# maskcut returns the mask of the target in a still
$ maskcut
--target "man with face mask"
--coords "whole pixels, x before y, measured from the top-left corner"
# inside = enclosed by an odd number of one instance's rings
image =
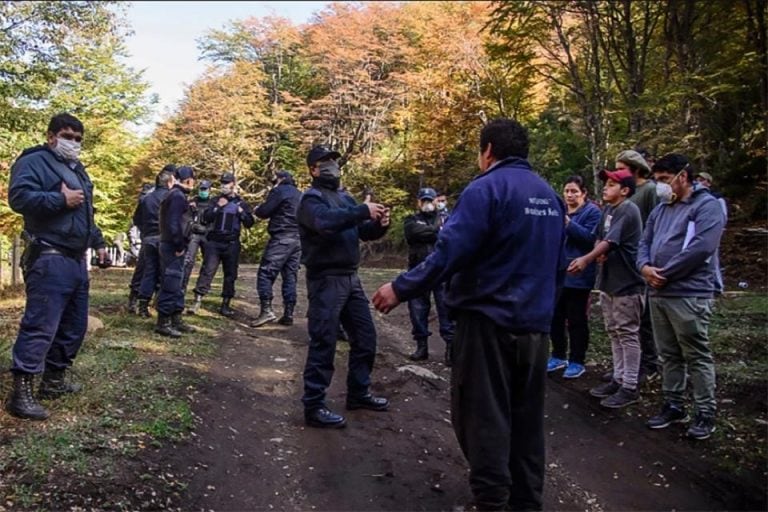
[[[450,215],[450,211],[448,207],[446,194],[438,191],[435,201],[435,205],[437,213],[440,223],[440,227],[444,226],[448,219]]]
[[[207,236],[205,259],[195,289],[195,307],[199,308],[202,298],[210,291],[211,283],[221,261],[224,277],[223,281],[222,300],[219,313],[229,318],[236,313],[231,307],[231,300],[235,294],[235,282],[237,278],[240,252],[241,248],[240,239],[241,225],[250,228],[255,222],[251,208],[237,193],[235,175],[226,171],[221,178],[220,194],[203,216],[203,221],[211,226]]]
[[[324,146],[314,146],[307,156],[307,163],[312,179],[312,185],[302,196],[297,213],[302,253],[302,262],[306,268],[308,299],[308,328],[310,340],[304,374],[304,397],[305,421],[308,426],[322,428],[341,428],[347,423],[344,417],[331,411],[325,402],[326,390],[330,384],[334,369],[334,359],[340,321],[348,333],[350,348],[346,406],[348,410],[359,409],[383,411],[388,408],[388,399],[373,396],[370,392],[370,377],[376,353],[376,333],[368,302],[357,274],[360,259],[359,240],[376,240],[386,234],[389,224],[389,210],[380,204],[370,202],[359,204],[348,194],[339,190],[340,180],[339,153]]]
[[[93,185],[79,157],[84,131],[83,123],[71,114],[63,113],[50,118],[46,144],[26,149],[12,166],[8,193],[9,205],[14,211],[23,215],[25,231],[30,241],[24,253],[22,262],[26,294],[25,310],[12,351],[13,388],[6,404],[7,411],[20,418],[45,420],[49,412],[38,402],[33,389],[34,375],[43,373],[38,396],[46,398],[56,398],[80,391],[82,386],[65,381],[65,372],[72,365],[85,336],[88,316],[89,277],[86,268],[85,253],[89,247],[98,250],[99,265],[107,265],[105,245],[101,232],[94,222]]]
[[[182,286],[184,267],[184,254],[189,243],[191,218],[191,212],[187,196],[195,186],[195,173],[191,167],[183,166],[177,169],[173,186],[160,205],[160,253],[162,272],[161,283],[157,301],[158,320],[155,332],[164,336],[178,338],[185,332],[193,332],[193,328],[182,321],[182,315],[184,308],[184,295]]]
[[[654,334],[662,364],[662,387],[664,402],[660,413],[646,421],[650,429],[663,429],[674,423],[683,423],[689,419],[685,407],[686,383],[689,374],[693,388],[695,419],[686,432],[688,436],[700,440],[708,439],[715,430],[716,399],[715,394],[715,367],[709,343],[708,330],[716,289],[716,254],[725,224],[725,218],[717,200],[704,189],[694,185],[694,171],[686,156],[672,153],[660,158],[652,167],[657,180],[656,190],[661,201],[648,218],[638,250],[637,266],[650,288],[650,307]]]
[[[184,277],[182,287],[186,294],[188,283],[195,264],[198,249],[201,251],[204,262],[206,251],[207,234],[210,229],[210,225],[205,223],[203,219],[206,211],[211,207],[212,203],[210,196],[211,181],[207,180],[202,180],[198,188],[198,193],[194,199],[190,202],[190,207],[192,214],[192,221],[190,242],[185,255],[184,268]],[[195,302],[188,312],[191,314],[197,314],[199,307],[199,303]]]
[[[442,226],[440,214],[435,207],[437,195],[434,189],[430,188],[419,189],[418,198],[419,212],[407,217],[404,222],[404,233],[409,249],[408,268],[412,269],[421,263],[433,250]],[[443,284],[441,283],[431,291],[408,301],[409,314],[412,325],[412,334],[416,343],[416,350],[408,357],[414,361],[420,361],[428,359],[428,337],[432,334],[429,330],[429,317],[431,308],[430,295],[434,297],[435,306],[438,314],[440,333],[446,345],[444,361],[446,365],[450,366],[450,349],[453,338],[454,330],[453,322],[449,319],[447,308],[444,302]]]
[[[286,170],[280,170],[275,175],[273,182],[274,186],[263,203],[254,212],[258,218],[269,219],[268,230],[270,239],[263,253],[258,272],[257,288],[261,307],[260,315],[251,326],[257,327],[278,319],[272,310],[273,284],[278,275],[282,275],[282,295],[284,312],[278,323],[285,325],[293,325],[293,313],[296,302],[296,287],[301,251],[296,213],[301,194],[294,183],[292,174]]]

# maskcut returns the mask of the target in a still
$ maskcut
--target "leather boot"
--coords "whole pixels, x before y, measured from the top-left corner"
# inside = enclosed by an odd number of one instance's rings
[[[253,327],[258,327],[270,322],[273,322],[277,318],[272,309],[271,300],[262,300],[261,303],[260,313],[256,320],[250,325]]]
[[[191,326],[183,321],[181,311],[172,315],[171,320],[172,328],[181,333],[189,333],[195,331],[194,327]]]
[[[172,322],[172,318],[169,316],[158,314],[158,319],[156,327],[155,332],[161,335],[170,337],[175,338],[179,338],[182,336],[180,332],[173,327]]]
[[[428,359],[428,346],[427,339],[416,339],[417,347],[415,351],[409,357],[410,360],[415,361],[422,361]]]
[[[202,306],[203,295],[195,294],[195,298],[193,304],[186,310],[187,314],[194,315],[198,314],[199,311]]]
[[[284,303],[284,309],[283,316],[277,322],[282,325],[289,326],[293,325],[293,314],[295,303]]]
[[[13,387],[6,406],[6,410],[11,414],[20,418],[36,420],[44,420],[48,418],[49,414],[47,410],[37,401],[33,394],[34,374],[14,372],[14,378]]]
[[[235,315],[235,311],[230,307],[231,298],[227,297],[222,299],[222,303],[219,310],[219,313],[224,316],[229,318]]]
[[[82,385],[65,381],[66,370],[52,370],[46,369],[43,375],[39,389],[39,397],[44,398],[53,399],[61,397],[68,394],[79,393],[82,389]]]
[[[138,315],[142,318],[151,318],[152,316],[149,310],[149,300],[145,299],[139,299],[138,304]]]
[[[138,294],[132,290],[129,295],[128,302],[128,313],[134,315],[138,314],[137,305],[138,307]]]

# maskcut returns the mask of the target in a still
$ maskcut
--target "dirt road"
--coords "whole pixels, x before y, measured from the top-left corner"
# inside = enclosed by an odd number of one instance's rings
[[[258,329],[248,327],[249,316],[256,316],[258,300],[254,295],[255,271],[251,267],[243,269],[237,306],[241,310],[229,333],[222,335],[220,351],[200,385],[193,408],[199,422],[190,441],[160,452],[161,467],[190,481],[182,509],[213,510],[459,510],[470,501],[466,465],[455,440],[449,419],[449,370],[440,363],[443,348],[439,340],[433,341],[434,360],[422,365],[437,377],[428,379],[403,370],[411,347],[407,309],[402,306],[386,317],[375,314],[380,345],[374,376],[374,391],[391,399],[390,412],[343,411],[347,345],[340,342],[336,363],[336,374],[328,396],[330,405],[348,416],[348,428],[334,431],[304,428],[301,405],[301,374],[306,354],[305,301],[300,301],[294,327],[272,325]],[[544,507],[555,510],[708,510],[743,508],[739,494],[697,465],[695,446],[679,442],[679,434],[648,432],[631,413],[606,413],[582,392],[575,392],[553,379],[548,391],[547,410],[548,471]],[[392,272],[371,273],[364,282],[371,293]]]

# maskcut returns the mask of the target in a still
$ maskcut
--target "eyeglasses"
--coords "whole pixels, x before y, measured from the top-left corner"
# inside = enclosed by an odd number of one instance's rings
[[[77,135],[70,133],[65,132],[63,133],[57,134],[57,137],[67,140],[74,141],[79,143],[82,142],[83,138],[81,135]]]

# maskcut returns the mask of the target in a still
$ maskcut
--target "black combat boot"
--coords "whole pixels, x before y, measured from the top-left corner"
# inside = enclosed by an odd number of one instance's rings
[[[203,295],[195,294],[195,299],[192,305],[186,310],[187,314],[196,315],[199,311],[202,306]]]
[[[82,385],[65,381],[66,370],[58,370],[46,369],[43,375],[39,389],[39,398],[56,399],[68,394],[79,393],[82,389]]]
[[[38,420],[44,420],[48,418],[49,414],[47,410],[37,401],[33,394],[34,374],[14,372],[14,378],[13,387],[6,406],[6,410],[11,414],[20,418]]]
[[[142,318],[151,318],[152,316],[149,310],[149,300],[145,299],[139,299],[138,304],[138,315]]]
[[[277,322],[282,325],[289,326],[293,325],[293,314],[295,303],[284,303],[284,309],[283,316]]]
[[[183,313],[179,312],[172,315],[171,322],[172,328],[181,333],[190,333],[195,331],[194,327],[190,325],[185,323],[182,318],[182,314]]]
[[[272,322],[277,319],[277,318],[272,309],[271,300],[261,300],[260,316],[250,325],[253,327],[258,327],[270,322]]]
[[[134,315],[138,314],[137,306],[138,304],[138,294],[132,290],[129,295],[128,302],[128,313]]]
[[[158,319],[156,327],[155,332],[161,335],[170,337],[175,338],[180,338],[183,334],[174,328],[172,324],[172,318],[169,316],[158,314]]]
[[[229,318],[234,316],[235,312],[230,306],[231,298],[227,297],[222,299],[222,303],[219,310],[219,313],[224,316]]]
[[[413,361],[422,361],[428,359],[428,346],[427,339],[416,339],[417,347],[414,353],[409,356],[409,359]]]

